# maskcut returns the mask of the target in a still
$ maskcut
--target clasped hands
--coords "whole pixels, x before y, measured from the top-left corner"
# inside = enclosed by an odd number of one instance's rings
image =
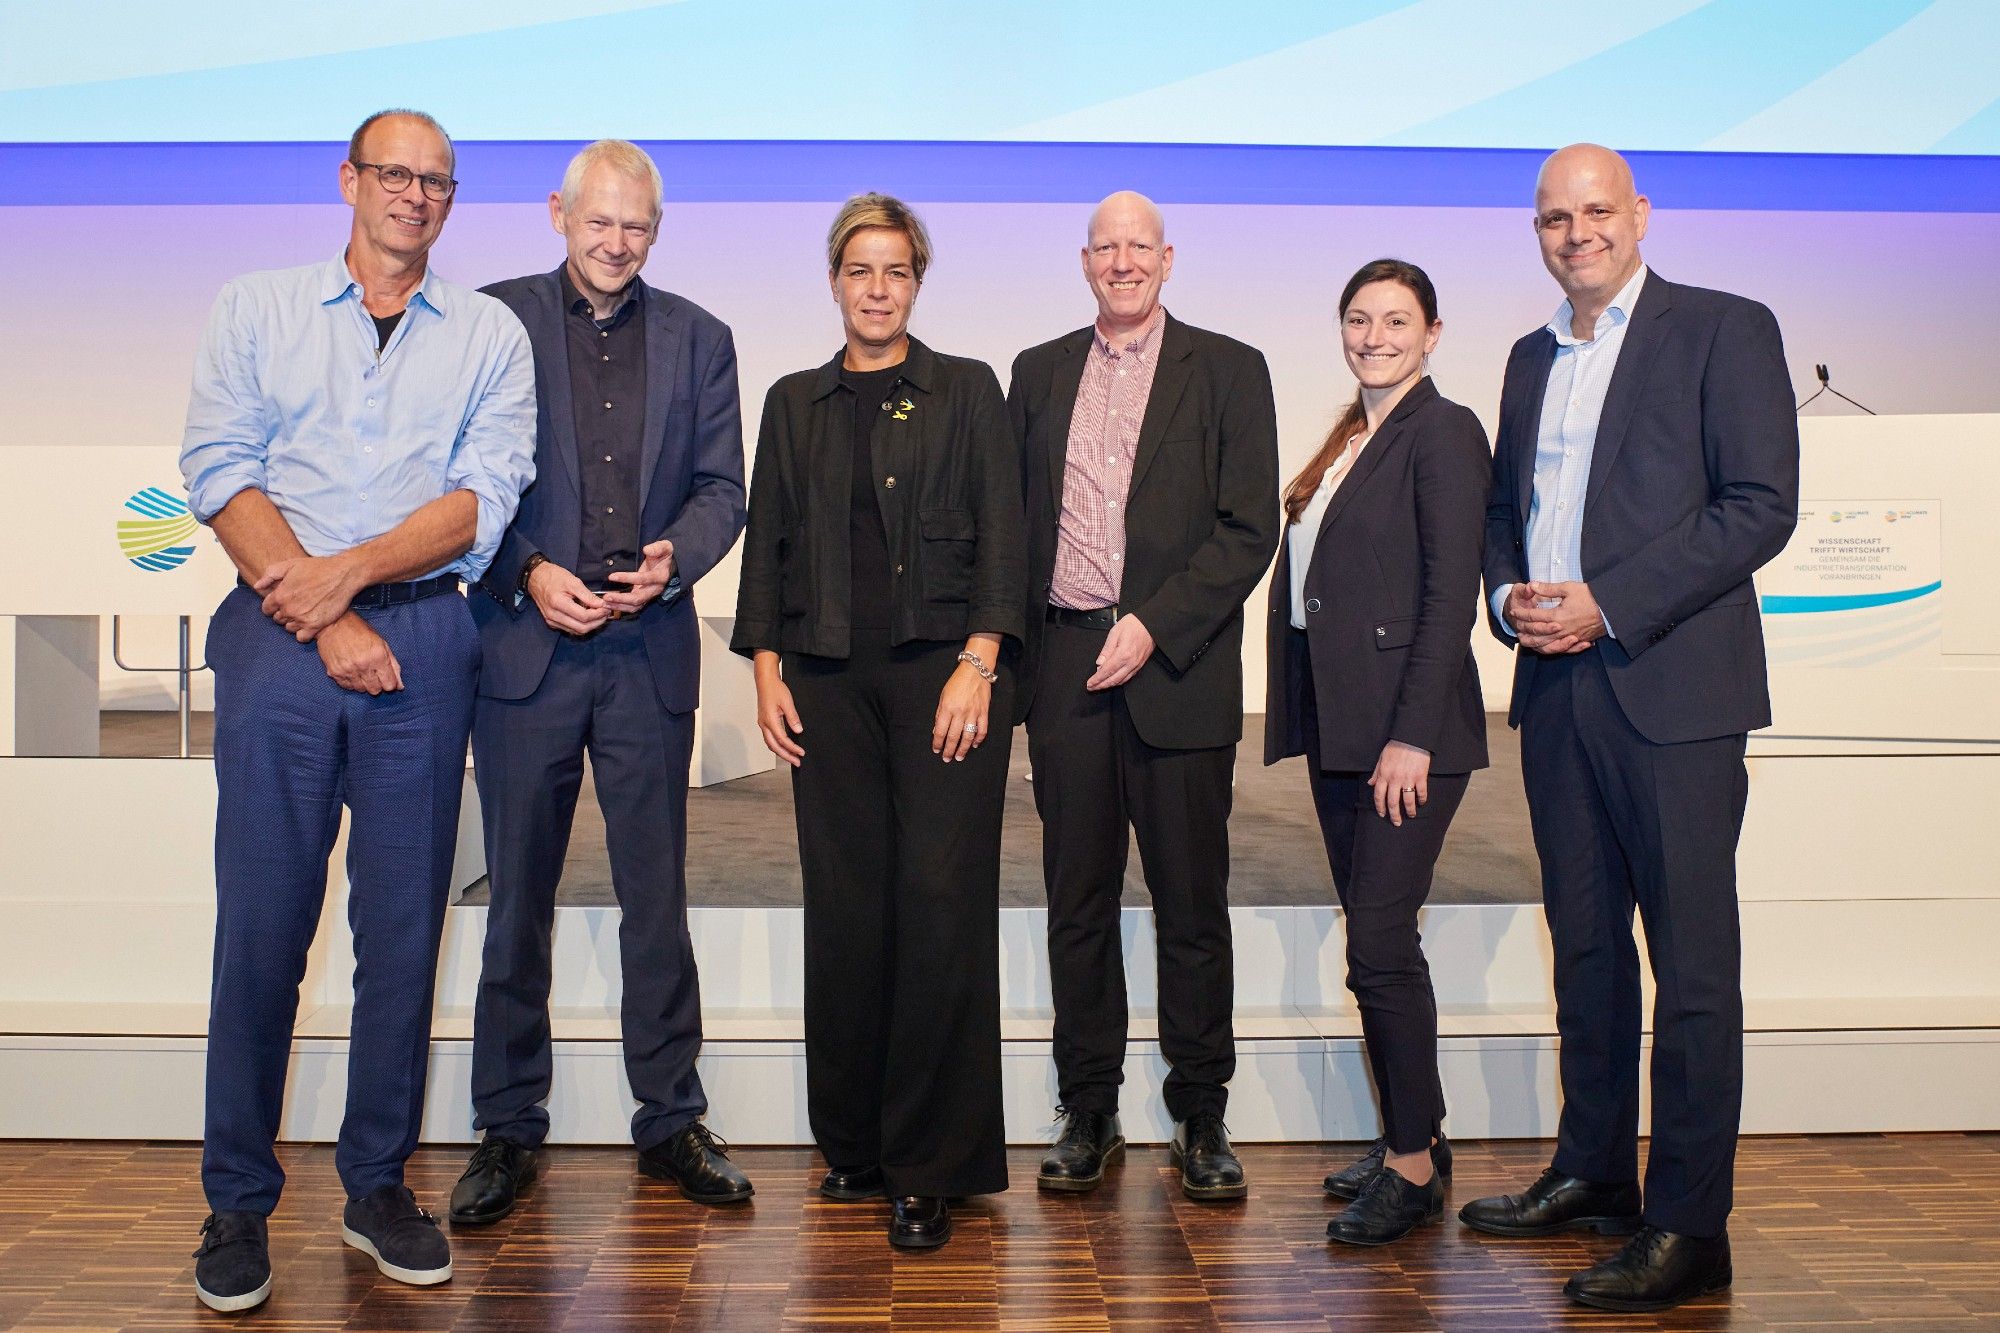
[[[323,557],[297,556],[271,563],[252,586],[262,597],[262,611],[301,643],[314,642],[329,677],[341,688],[376,696],[404,688],[399,664],[384,638],[349,608],[353,598],[367,583],[354,561],[343,554]]]
[[[638,570],[614,572],[607,578],[627,586],[622,590],[594,594],[574,573],[546,560],[537,566],[529,577],[527,590],[547,625],[560,632],[579,637],[590,634],[610,620],[638,612],[660,595],[674,575],[674,549],[672,541],[664,538],[644,546]]]
[[[1503,605],[1505,621],[1513,628],[1522,647],[1544,655],[1574,654],[1586,650],[1607,633],[1604,617],[1587,584],[1580,581],[1545,582],[1523,581],[1513,585]]]

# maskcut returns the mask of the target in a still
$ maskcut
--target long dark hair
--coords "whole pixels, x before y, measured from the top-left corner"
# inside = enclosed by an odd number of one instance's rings
[[[1329,467],[1353,439],[1365,429],[1366,418],[1359,389],[1354,399],[1348,404],[1314,455],[1287,488],[1284,499],[1287,524],[1296,523],[1319,487]],[[1337,310],[1342,319],[1359,290],[1373,283],[1387,281],[1400,284],[1416,295],[1427,329],[1439,321],[1436,291],[1427,274],[1417,265],[1395,258],[1380,258],[1367,263],[1354,273],[1343,289]]]

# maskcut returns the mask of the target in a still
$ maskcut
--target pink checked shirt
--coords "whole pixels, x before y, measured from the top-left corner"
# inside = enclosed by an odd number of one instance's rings
[[[1161,308],[1140,335],[1117,348],[1109,344],[1100,332],[1094,332],[1079,387],[1068,438],[1051,599],[1055,605],[1082,610],[1114,605],[1119,599],[1126,542],[1125,511],[1141,427],[1155,372],[1166,312]]]

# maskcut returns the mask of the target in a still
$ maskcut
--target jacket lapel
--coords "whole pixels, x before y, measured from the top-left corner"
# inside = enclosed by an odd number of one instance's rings
[[[1534,468],[1550,370],[1553,364],[1556,345],[1554,336],[1545,329],[1540,334],[1525,364],[1519,372],[1524,382],[1518,386],[1516,400],[1522,405],[1516,409],[1521,418],[1520,428],[1514,435],[1515,498],[1520,529],[1524,532],[1532,504]]]
[[[1046,434],[1045,464],[1048,474],[1053,507],[1059,516],[1062,504],[1068,443],[1081,378],[1089,352],[1092,333],[1089,328],[1072,335],[1069,343],[1056,359],[1052,375],[1049,400],[1050,428]]]
[[[531,345],[538,365],[548,368],[543,378],[549,389],[549,418],[554,435],[554,451],[573,494],[581,495],[577,442],[567,340],[567,312],[563,309],[561,275],[561,269],[541,277],[538,284],[545,306],[546,317],[529,327]]]
[[[1192,340],[1178,321],[1168,314],[1162,332],[1162,342],[1137,444],[1130,489],[1135,494],[1159,448],[1191,375]]]
[[[1408,391],[1374,438],[1370,440],[1331,498],[1319,528],[1319,536],[1323,537],[1386,456],[1400,444],[1406,434],[1406,420],[1424,403],[1438,396],[1434,384],[1427,375]]]
[[[675,299],[663,291],[648,288],[645,293],[646,341],[646,395],[644,411],[640,476],[640,505],[642,514],[661,456],[673,386],[677,378],[682,321],[675,317]]]
[[[1650,272],[1640,293],[1608,387],[1595,438],[1585,500],[1586,517],[1602,489],[1654,363],[1656,351],[1667,329],[1663,317],[1671,307],[1670,285]]]

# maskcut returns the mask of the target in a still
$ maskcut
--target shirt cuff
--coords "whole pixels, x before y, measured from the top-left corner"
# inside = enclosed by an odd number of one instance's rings
[[[1518,635],[1505,618],[1504,607],[1514,585],[1513,582],[1499,586],[1492,594],[1490,601],[1491,610],[1502,632],[1510,638],[1518,640]]]

